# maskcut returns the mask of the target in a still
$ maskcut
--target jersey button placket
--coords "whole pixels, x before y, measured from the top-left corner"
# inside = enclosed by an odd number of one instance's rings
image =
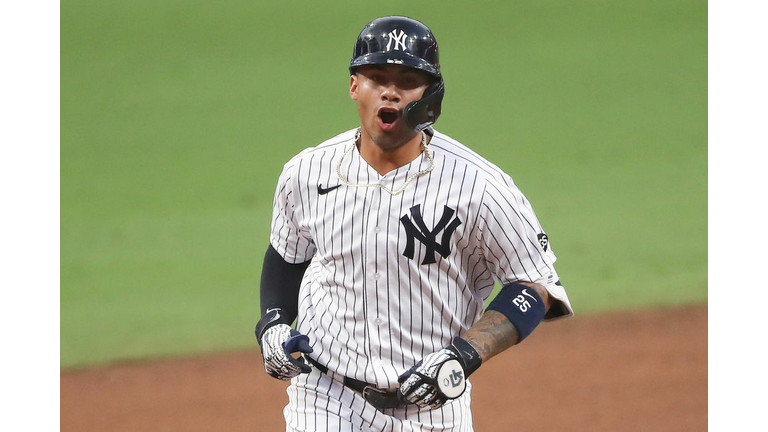
[[[381,337],[380,328],[383,321],[379,316],[380,300],[377,293],[381,290],[380,284],[383,280],[383,269],[379,269],[380,261],[385,257],[381,256],[384,252],[380,247],[381,242],[379,225],[381,221],[381,212],[382,190],[378,188],[372,188],[368,210],[368,238],[364,240],[366,244],[366,288],[365,292],[368,309],[369,334],[372,340],[370,347],[370,356],[371,362],[370,366],[379,369],[380,355],[379,347]]]

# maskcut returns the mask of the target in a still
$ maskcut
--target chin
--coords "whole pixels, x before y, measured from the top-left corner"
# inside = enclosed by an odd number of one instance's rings
[[[410,138],[404,134],[396,134],[388,133],[386,134],[382,134],[373,141],[377,144],[376,145],[383,149],[395,149],[403,146]]]
[[[406,130],[400,129],[389,131],[379,131],[377,139],[375,140],[378,145],[383,148],[396,148],[400,147],[412,139],[417,135],[417,132],[409,129]]]

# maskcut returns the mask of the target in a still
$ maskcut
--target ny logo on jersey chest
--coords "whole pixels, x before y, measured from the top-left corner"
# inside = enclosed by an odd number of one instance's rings
[[[455,210],[445,206],[441,218],[435,227],[431,230],[425,225],[419,204],[410,208],[410,219],[407,214],[402,216],[400,220],[405,230],[407,236],[406,245],[403,255],[410,259],[414,259],[415,239],[423,244],[426,249],[423,260],[421,264],[431,264],[436,262],[435,252],[439,253],[444,258],[450,254],[450,239],[453,233],[462,222],[458,216],[454,218]],[[437,236],[441,231],[443,232],[440,243],[436,241]]]

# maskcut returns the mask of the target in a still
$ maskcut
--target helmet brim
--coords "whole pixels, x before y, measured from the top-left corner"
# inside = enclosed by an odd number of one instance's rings
[[[440,70],[433,65],[423,59],[404,51],[391,51],[387,52],[377,52],[363,55],[355,58],[351,61],[349,69],[351,74],[354,74],[357,67],[368,65],[382,65],[391,64],[400,65],[424,71],[436,77],[441,78]]]

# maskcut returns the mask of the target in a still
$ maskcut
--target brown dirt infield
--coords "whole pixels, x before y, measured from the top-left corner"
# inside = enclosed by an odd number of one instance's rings
[[[542,325],[529,339],[488,362],[473,377],[473,409],[475,428],[478,432],[505,431],[707,431],[708,389],[707,306],[580,316]],[[286,384],[268,377],[263,371],[258,350],[189,358],[122,363],[100,368],[61,372],[61,431],[282,431],[284,427],[281,410],[287,401]]]

